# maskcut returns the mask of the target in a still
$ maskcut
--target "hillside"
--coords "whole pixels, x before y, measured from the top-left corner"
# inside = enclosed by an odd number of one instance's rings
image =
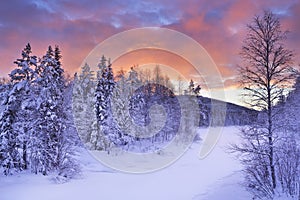
[[[223,126],[246,125],[252,123],[257,120],[257,119],[259,112],[255,110],[251,109],[231,103],[214,99],[209,98],[200,96],[199,98],[198,96],[200,107],[201,109],[208,113],[208,117],[200,122],[200,126],[206,126],[210,125],[215,126]],[[215,113],[212,112],[212,105],[216,106]],[[225,125],[223,122],[220,118],[225,116]]]

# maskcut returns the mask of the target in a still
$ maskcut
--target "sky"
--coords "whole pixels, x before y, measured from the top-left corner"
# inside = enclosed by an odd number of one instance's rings
[[[119,0],[88,0],[84,1],[78,0],[9,0],[11,1],[0,1],[0,76],[5,76],[15,67],[13,61],[20,57],[21,50],[25,47],[26,43],[30,42],[34,54],[40,56],[44,55],[48,45],[59,45],[62,51],[63,58],[62,62],[64,68],[68,73],[73,74],[96,45],[113,35],[131,29],[145,27],[160,27],[167,28],[181,32],[192,38],[202,45],[215,62],[221,74],[228,92],[236,85],[234,81],[237,74],[236,68],[241,61],[238,55],[246,32],[245,25],[252,21],[254,14],[260,14],[264,10],[268,9],[272,11],[280,18],[283,28],[290,31],[286,44],[288,48],[295,51],[295,65],[300,64],[300,0],[294,0],[221,0],[153,0],[149,1]],[[143,64],[141,60],[137,59],[136,64]],[[232,93],[235,99],[237,94]],[[144,51],[143,55],[147,56]]]

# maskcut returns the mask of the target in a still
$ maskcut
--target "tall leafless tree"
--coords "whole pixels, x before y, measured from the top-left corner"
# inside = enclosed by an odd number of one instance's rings
[[[240,152],[242,156],[240,158],[245,166],[246,177],[249,187],[264,196],[272,196],[277,186],[275,151],[275,143],[277,140],[275,133],[276,127],[274,121],[276,113],[274,107],[283,94],[295,78],[295,73],[291,66],[293,61],[293,52],[285,48],[283,43],[287,36],[287,31],[282,31],[280,22],[276,15],[269,11],[265,11],[263,15],[254,17],[252,22],[247,25],[247,34],[244,40],[241,52],[241,56],[243,60],[243,65],[239,68],[240,76],[240,81],[243,87],[245,102],[251,107],[262,111],[261,119],[258,123],[254,124],[247,128],[243,129],[242,134],[243,142],[240,146],[235,145],[234,150]]]

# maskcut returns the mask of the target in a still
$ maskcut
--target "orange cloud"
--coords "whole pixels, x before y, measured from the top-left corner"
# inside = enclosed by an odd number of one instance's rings
[[[122,56],[115,60],[112,64],[114,71],[116,72],[121,69],[127,70],[131,67],[135,65],[137,65],[141,66],[147,64],[153,64],[154,68],[155,64],[168,66],[175,69],[176,71],[187,79],[192,79],[191,75],[193,74],[197,74],[197,72],[193,66],[186,60],[182,57],[171,52],[163,50],[157,49],[142,49],[138,50],[132,51]],[[178,77],[172,77],[176,79]]]

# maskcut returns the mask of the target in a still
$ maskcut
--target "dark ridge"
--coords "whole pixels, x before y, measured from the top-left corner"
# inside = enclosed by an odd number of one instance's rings
[[[207,125],[216,126],[239,126],[252,124],[256,122],[257,120],[258,115],[259,111],[238,105],[232,103],[219,100],[213,99],[206,97],[199,96],[198,99],[200,109],[206,113],[206,117],[201,117],[200,126],[209,126]],[[213,112],[211,104],[212,106],[212,104],[216,107]],[[225,117],[225,123],[224,120],[224,115]]]

